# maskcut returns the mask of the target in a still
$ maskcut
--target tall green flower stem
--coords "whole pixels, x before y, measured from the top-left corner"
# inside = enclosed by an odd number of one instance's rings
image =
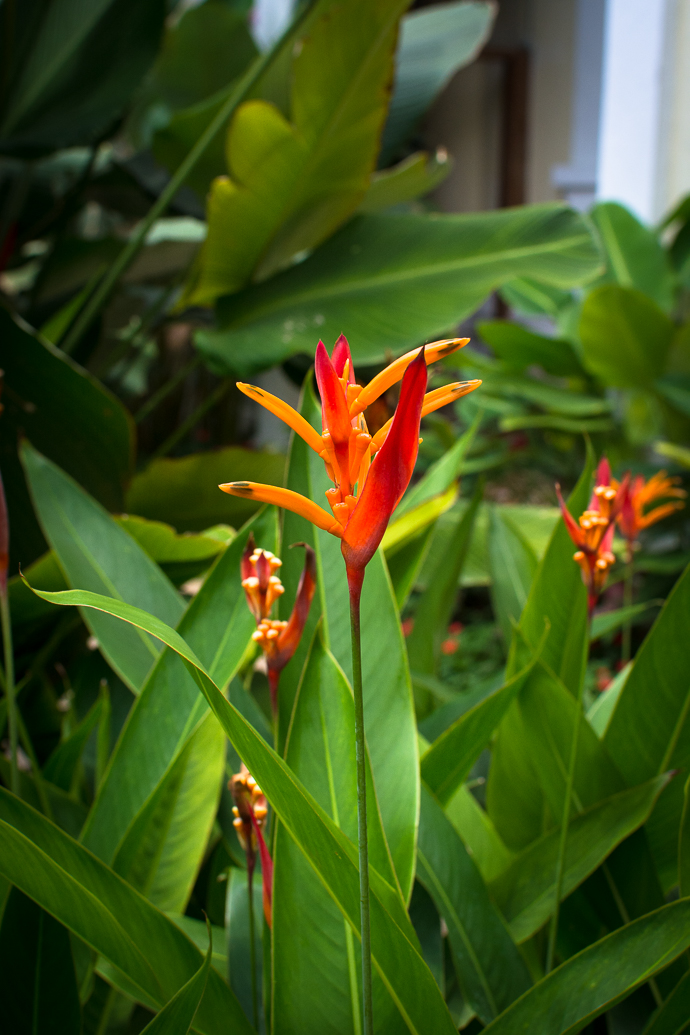
[[[565,857],[573,791],[581,721],[584,684],[584,671],[580,677],[576,701],[575,719],[571,742],[560,834],[556,871],[554,908],[549,929],[545,967],[545,974],[549,974],[553,967],[554,962],[565,867]],[[588,618],[588,633],[591,622],[592,607],[590,607]],[[588,634],[586,642],[588,645],[589,639]]]
[[[624,608],[632,607],[633,599],[633,580],[634,576],[633,567],[633,553],[630,544],[626,551],[625,561],[626,563],[623,590],[623,604]],[[623,627],[622,636],[622,645],[621,660],[623,665],[627,664],[630,660],[631,656],[631,641],[632,623],[629,619]]]
[[[361,616],[360,611],[361,593],[364,570],[353,570],[348,567],[348,582],[350,598],[350,614],[352,646],[353,691],[354,695],[357,790],[358,844],[360,891],[360,910],[362,974],[363,1035],[373,1035],[373,1019],[370,907],[366,789],[366,764],[361,653]]]
[[[296,36],[315,3],[311,2],[305,4],[285,33],[270,50],[256,59],[196,142],[131,238],[108,269],[60,344],[62,350],[70,354],[107,301],[115,287],[144,244],[149,231],[154,223],[164,212],[210,144],[239,106],[247,97],[274,60],[276,55]]]

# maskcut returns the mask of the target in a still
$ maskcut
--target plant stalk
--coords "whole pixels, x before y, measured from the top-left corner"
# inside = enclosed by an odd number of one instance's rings
[[[357,787],[358,837],[362,972],[363,1035],[373,1035],[373,1010],[372,987],[370,906],[366,790],[366,765],[362,673],[361,652],[361,626],[360,603],[364,572],[348,568],[348,582],[350,597],[350,612],[352,647],[353,689],[354,696]]]
[[[563,885],[568,828],[573,794],[575,771],[581,720],[584,678],[581,677],[576,699],[577,705],[569,759],[556,870],[554,911],[552,915],[549,932],[545,968],[545,974],[548,975],[553,968],[557,936],[560,906]]]
[[[5,669],[5,691],[7,699],[8,719],[10,748],[11,790],[15,795],[19,796],[19,775],[17,754],[18,744],[18,731],[16,697],[15,691],[13,649],[11,625],[7,588],[5,580],[4,589],[0,589],[0,622],[2,626],[2,633]]]
[[[253,893],[253,866],[248,871],[247,881],[249,926],[251,982],[252,1000],[253,1022],[254,1027],[258,1032],[258,995],[256,961],[255,924]]]
[[[623,591],[623,606],[627,608],[633,605],[633,555],[631,547],[629,545],[626,552],[626,564]],[[628,619],[623,627],[622,636],[622,644],[621,661],[624,666],[630,661],[631,655],[631,644],[632,622]]]
[[[239,106],[244,101],[277,54],[298,32],[313,6],[313,2],[305,5],[283,35],[270,50],[256,59],[196,142],[131,238],[111,265],[64,337],[61,347],[64,352],[71,353],[104,305],[123,274],[139,252],[153,223],[163,214],[209,145]]]

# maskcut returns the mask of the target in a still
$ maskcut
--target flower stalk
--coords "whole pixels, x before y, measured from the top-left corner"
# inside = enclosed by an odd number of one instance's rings
[[[360,915],[362,971],[363,1035],[373,1035],[373,1012],[369,872],[366,785],[366,746],[365,742],[361,645],[361,594],[364,570],[347,569],[350,606],[350,612],[355,730],[356,769],[357,783],[358,857],[360,880]]]

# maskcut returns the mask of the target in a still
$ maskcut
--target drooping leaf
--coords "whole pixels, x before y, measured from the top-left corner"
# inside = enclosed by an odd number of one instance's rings
[[[84,844],[101,858],[110,863],[124,837],[168,773],[169,769],[207,713],[206,703],[199,695],[196,684],[174,652],[164,651],[138,699],[114,751],[83,835]],[[216,564],[186,612],[180,630],[204,660],[220,685],[225,685],[238,668],[255,627],[240,584],[240,558],[250,531],[270,549],[275,546],[275,516],[265,509],[249,526],[243,528]]]
[[[523,1035],[539,1030],[555,1035],[573,1035],[589,1022],[606,1011],[671,962],[690,945],[690,902],[686,899],[668,905],[621,928],[577,954],[537,984],[486,1029],[489,1035]]]
[[[61,148],[92,143],[99,140],[121,113],[139,82],[154,60],[166,14],[164,0],[143,4],[133,0],[57,0],[47,5],[25,4],[3,11],[3,35],[7,40],[8,65],[6,74],[9,85],[0,116],[0,133],[3,152],[32,157]]]
[[[199,969],[202,955],[190,940],[166,917],[103,863],[38,813],[5,790],[0,788],[0,870],[20,889],[93,949],[103,955],[131,986],[136,997],[161,1009]],[[228,986],[211,970],[196,1021],[197,1030],[205,1035],[220,1035],[231,1031],[248,1035],[252,1031]]]
[[[672,768],[685,768],[690,760],[690,723],[687,706],[690,700],[684,642],[690,603],[690,567],[677,582],[638,653],[606,732],[604,744],[629,787]],[[661,797],[646,828],[663,887],[668,888],[677,882],[677,838],[683,802],[681,781],[674,781]]]
[[[14,1035],[81,1035],[81,1010],[68,930],[15,887],[10,891],[2,916],[0,931],[0,995],[2,1003],[3,1026]]]
[[[591,807],[573,818],[569,823],[563,879],[562,898],[566,897],[594,871],[620,842],[645,822],[669,777],[657,778],[631,790],[625,790]],[[546,921],[553,911],[555,900],[555,879],[560,830],[556,828],[533,843],[514,858],[506,870],[491,882],[490,891],[510,928],[513,938],[519,943],[532,936]]]
[[[118,597],[148,609],[166,622],[175,626],[184,612],[184,603],[162,572],[130,536],[82,489],[54,464],[24,442],[22,458],[37,512],[45,533],[71,585]],[[134,632],[108,616],[88,613],[84,617],[108,662],[134,692],[138,692],[160,652],[160,646],[144,634]]]
[[[418,878],[429,892],[446,923],[463,993],[484,1024],[496,1017],[530,986],[530,978],[525,964],[490,899],[480,874],[453,827],[440,806],[423,784],[418,851]]]
[[[208,233],[186,299],[190,303],[210,304],[219,296],[241,289],[249,280],[261,280],[289,264],[292,257],[321,243],[351,215],[364,197],[375,162],[381,128],[385,117],[387,87],[391,74],[398,20],[410,0],[383,0],[373,5],[366,0],[351,0],[346,4],[328,8],[311,26],[292,61],[290,121],[273,105],[262,100],[249,100],[239,107],[230,124],[226,142],[226,156],[230,176],[215,179],[208,199]]]
[[[519,269],[562,287],[584,282],[597,271],[599,258],[595,242],[582,218],[561,205],[543,205],[471,215],[373,215],[357,217],[300,264],[265,283],[247,290],[218,305],[219,331],[198,331],[194,341],[214,367],[246,373],[266,368],[300,351],[312,355],[317,337],[333,342],[346,327],[354,362],[378,363],[433,336],[440,336],[476,309],[490,292]]]
[[[56,603],[102,608],[160,638],[182,657],[214,712],[274,808],[279,819],[288,829],[339,906],[355,933],[359,934],[359,886],[356,848],[321,809],[282,760],[222,695],[190,648],[178,633],[157,619],[128,604],[87,592],[70,590],[63,593],[42,595]],[[411,926],[397,892],[371,867],[372,961],[413,1035],[438,1035],[455,1031],[453,1023],[433,977],[418,951]]]
[[[129,513],[170,524],[179,532],[201,531],[215,525],[225,523],[238,528],[258,510],[254,503],[230,496],[217,490],[220,483],[235,480],[251,479],[278,485],[283,483],[284,459],[281,455],[255,452],[236,447],[227,447],[219,450],[198,453],[182,458],[154,460],[147,468],[134,477],[126,496],[126,508]]]
[[[186,1035],[191,1028],[205,990],[211,965],[213,950],[212,938],[209,936],[208,950],[198,971],[179,990],[148,1025],[143,1030],[142,1035]]]
[[[590,216],[596,227],[603,246],[606,260],[605,280],[627,287],[636,289],[646,295],[665,311],[670,309],[673,302],[674,286],[671,266],[667,255],[654,231],[643,225],[623,206],[614,202],[598,203],[592,210]]]
[[[310,866],[286,829],[279,824],[275,844],[274,899],[272,938],[273,990],[273,1026],[276,1033],[291,1035],[295,1030],[317,1032],[325,1027],[345,1035],[356,1029],[361,1008],[361,955],[350,927],[326,889],[310,878]],[[324,646],[317,631],[303,675],[293,711],[285,754],[287,764],[337,826],[356,844],[357,838],[357,803],[353,697],[341,670]],[[369,780],[367,808],[371,865],[393,885],[395,877],[382,829],[373,786]],[[383,986],[376,976],[374,990],[376,1023],[387,1030],[406,1030]],[[323,995],[324,974],[328,974],[328,996]]]
[[[454,2],[416,11],[403,18],[397,52],[393,94],[383,135],[379,165],[385,165],[406,142],[417,127],[418,122],[455,73],[474,59],[490,34],[496,10],[489,3],[475,2]]]

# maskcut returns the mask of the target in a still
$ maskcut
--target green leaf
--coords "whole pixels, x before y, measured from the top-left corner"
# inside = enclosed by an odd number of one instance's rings
[[[690,1023],[690,973],[686,973],[677,984],[670,995],[655,1013],[641,1035],[680,1035],[688,1030]]]
[[[133,461],[134,427],[130,416],[120,402],[93,377],[53,346],[40,340],[24,325],[17,324],[5,309],[0,309],[0,363],[4,372],[3,420],[0,424],[0,449],[2,453],[2,469],[12,531],[11,550],[11,573],[16,574],[19,561],[25,566],[45,551],[45,542],[33,512],[24,474],[17,456],[17,439],[24,434],[42,451],[75,478],[106,507],[116,509],[122,507],[124,482],[128,479]]]
[[[225,921],[225,929],[227,940],[227,960],[228,982],[241,1004],[247,1018],[253,1022],[252,984],[249,924],[247,871],[231,866],[228,876]],[[262,903],[263,888],[261,873],[255,873],[253,880],[253,904],[256,938],[256,975],[260,1016],[260,1032],[263,1018],[263,1003],[260,991],[263,985],[263,959],[262,944],[263,940]]]
[[[400,518],[422,504],[448,491],[462,472],[465,459],[473,444],[480,422],[477,416],[470,426],[444,454],[441,458],[431,465],[424,475],[412,488],[408,490],[395,511],[395,520],[386,532],[387,536]],[[384,537],[384,550],[387,550]]]
[[[440,336],[476,309],[490,292],[520,270],[562,287],[584,282],[598,269],[599,255],[585,220],[562,205],[550,204],[477,214],[455,215],[373,215],[356,217],[301,264],[218,305],[219,331],[197,331],[195,343],[214,366],[243,373],[264,369],[301,351],[312,355],[317,337],[333,342],[346,327],[355,363],[378,363],[435,335]],[[374,338],[370,327],[378,327]]]
[[[211,563],[224,549],[234,536],[234,530],[229,526],[219,525],[217,529],[204,530],[213,534],[178,533],[171,525],[130,514],[126,514],[115,518],[116,522],[129,533],[158,565],[170,565],[200,562]]]
[[[534,550],[522,534],[518,525],[512,523],[500,506],[491,506],[490,512],[488,548],[492,584],[491,591],[493,607],[507,643],[512,639],[513,624],[518,622],[528,597],[530,588],[538,563]]]
[[[596,288],[585,299],[580,320],[580,332],[586,367],[605,384],[623,388],[649,389],[663,370],[674,332],[674,325],[655,303],[639,291],[612,284]]]
[[[671,777],[667,775],[607,798],[571,819],[568,829],[563,879],[562,898],[566,897],[600,865],[620,842],[646,821],[659,795]],[[525,941],[541,928],[553,911],[555,903],[555,875],[561,829],[556,828],[534,842],[512,860],[508,868],[490,883],[490,892],[509,926],[513,937],[518,942]]]
[[[273,991],[273,1029],[281,1035],[290,1035],[299,1030],[320,1030],[327,1013],[329,1029],[347,1035],[357,1028],[361,1006],[361,956],[350,927],[326,889],[310,877],[310,865],[285,828],[279,824],[275,842],[274,901],[272,939]],[[354,844],[357,840],[357,803],[353,698],[349,685],[332,655],[324,647],[318,630],[312,645],[295,702],[285,753],[286,763],[325,812]],[[370,864],[393,886],[396,880],[380,820],[374,788],[369,779],[367,811],[368,817]],[[374,1010],[378,1025],[385,1029],[406,1030],[382,984],[375,975]],[[323,997],[323,974],[328,973],[328,998]]]
[[[164,651],[141,693],[116,746],[83,834],[83,841],[90,850],[109,863],[141,811],[160,788],[176,758],[207,714],[206,702],[199,696],[197,685],[174,652]],[[275,548],[275,518],[272,511],[266,509],[241,531],[218,561],[190,605],[180,625],[181,632],[207,664],[216,681],[224,687],[239,667],[255,626],[240,584],[240,558],[250,531],[269,548]]]
[[[383,135],[379,164],[385,165],[408,140],[423,115],[456,72],[475,58],[490,35],[496,10],[490,3],[474,2],[454,2],[411,13],[402,20],[396,59],[395,77],[390,108]]]
[[[415,537],[411,539],[391,556],[386,557],[388,570],[399,611],[402,612],[417,581],[424,564],[435,527],[435,523],[430,525]],[[420,510],[428,506],[426,503]]]
[[[130,985],[136,997],[161,1009],[199,969],[202,955],[189,939],[166,917],[97,858],[39,814],[4,789],[0,789],[0,869],[13,883],[88,945],[107,959]],[[229,1031],[249,1034],[251,1030],[236,999],[221,978],[212,969],[196,1021],[196,1029],[204,1035],[220,1035]]]
[[[575,1035],[590,1021],[603,1013],[671,962],[690,945],[690,901],[686,899],[665,906],[623,927],[574,956],[536,985],[486,1029],[489,1035],[521,1035],[538,1031],[548,1032],[552,1035]]]
[[[487,890],[476,867],[442,808],[423,783],[418,850],[418,877],[433,899],[439,912],[445,920],[463,994],[485,1024],[496,1017],[531,985],[527,968],[489,897]]]
[[[22,445],[22,458],[37,512],[45,533],[70,584],[141,605],[169,624],[176,625],[184,611],[184,603],[162,572],[130,536],[91,497],[56,466],[33,449],[27,442]],[[159,645],[144,634],[125,627],[110,617],[89,613],[84,618],[109,663],[134,692],[139,691],[160,650]]]
[[[532,669],[532,662],[527,668],[515,675],[503,685],[466,712],[441,735],[421,758],[421,775],[424,782],[444,807],[467,777],[475,761],[488,742],[493,732],[513,700],[520,692]]]
[[[424,151],[415,152],[392,168],[379,171],[373,174],[367,191],[357,210],[361,213],[376,213],[392,206],[405,203],[427,194],[441,183],[451,171],[452,163],[445,149],[439,148],[433,156]]]
[[[225,762],[225,738],[214,717],[209,713],[189,739],[129,828],[113,860],[113,869],[164,912],[183,913],[205,853],[208,839],[216,812]]]
[[[69,735],[52,753],[43,767],[43,777],[65,791],[71,791],[78,773],[78,766],[86,743],[100,719],[103,703],[103,697],[100,693],[98,698],[81,721],[76,726]]]
[[[262,100],[249,100],[239,107],[230,125],[226,143],[226,157],[230,176],[217,178],[212,185],[207,207],[208,233],[185,301],[194,304],[211,304],[218,296],[239,290],[250,280],[262,280],[288,265],[293,255],[312,249],[333,233],[356,209],[365,195],[374,164],[385,113],[398,21],[409,0],[380,0],[376,5],[364,0],[352,0],[347,4],[329,8],[313,24],[292,59],[290,121],[274,105]]]
[[[142,1035],[185,1035],[190,1030],[206,987],[213,954],[213,945],[210,933],[210,924],[208,924],[209,931],[208,948],[204,961],[197,972],[180,989],[150,1023],[142,1030]]]
[[[587,712],[587,720],[601,739],[605,734],[623,688],[632,668],[632,664],[630,661],[615,677],[605,690],[596,699]]]
[[[644,601],[637,604],[611,611],[601,613],[593,617],[591,624],[590,639],[594,642],[599,638],[610,634],[628,623],[635,624],[635,619],[638,619],[653,607],[658,607],[662,601]]]
[[[686,468],[690,468],[690,449],[668,442],[660,442],[654,442],[654,451],[672,460],[681,466]]]
[[[685,642],[690,601],[690,566],[678,580],[638,653],[606,732],[604,744],[629,787],[673,768],[685,769],[690,762],[690,688],[688,684]],[[661,797],[646,829],[663,887],[667,889],[677,882],[677,838],[683,803],[681,782],[675,780]],[[650,688],[653,688],[653,701],[650,701]]]
[[[547,372],[557,376],[582,376],[582,367],[570,342],[537,334],[518,324],[503,320],[481,322],[476,326],[482,338],[489,344],[496,355],[512,368],[522,370],[531,365],[539,365]]]
[[[683,810],[681,816],[678,852],[678,875],[679,887],[681,896],[686,897],[690,891],[690,779],[685,783]]]
[[[202,5],[186,10],[174,24],[167,26],[161,47],[147,83],[147,94],[175,109],[184,108],[197,103],[215,94],[235,81],[257,55],[257,49],[249,32],[246,17],[223,0],[207,0]]]
[[[5,906],[0,929],[0,995],[2,1003],[3,1024],[12,1035],[81,1035],[81,1010],[69,935],[63,926],[15,887],[11,889]]]
[[[0,119],[0,134],[4,139],[2,149],[6,152],[34,155],[66,147],[99,141],[122,111],[155,57],[166,13],[164,0],[143,4],[135,0],[57,0],[49,5],[25,5],[13,16],[4,12],[3,34],[7,33],[7,53],[11,55],[6,74],[12,80]]]
[[[507,848],[498,834],[490,818],[480,805],[467,784],[462,784],[445,808],[446,815],[453,825],[477,866],[485,882],[491,881],[507,868],[514,856]]]
[[[380,549],[368,564],[363,586],[361,613],[365,728],[374,781],[384,828],[403,896],[408,899],[412,887],[415,859],[415,829],[419,798],[417,737],[410,681],[397,605]],[[339,539],[316,529],[303,518],[284,512],[283,542],[305,541],[313,544],[316,551],[318,591],[312,603],[310,623],[314,622],[322,612],[326,644],[347,676],[351,680],[351,643],[349,617],[349,597]],[[293,444],[287,482],[289,487],[320,503],[324,500],[324,490],[330,486],[322,460],[298,438]],[[286,603],[293,599],[303,560],[296,551],[284,551],[285,593],[282,598]],[[302,403],[302,414],[321,430],[321,414],[311,389],[307,385]],[[300,673],[306,649],[304,635],[300,667],[293,662],[293,673]],[[288,556],[291,568],[286,570]]]
[[[168,523],[180,532],[205,530],[210,526],[225,523],[238,528],[256,513],[257,504],[221,493],[217,487],[222,482],[249,479],[282,486],[285,460],[281,455],[256,452],[236,447],[228,447],[218,450],[198,453],[178,459],[155,459],[144,471],[134,476],[126,497],[127,512],[152,520]]]
[[[425,532],[429,531],[443,513],[453,506],[457,498],[457,484],[453,483],[447,490],[438,495],[424,501],[411,509],[405,509],[404,513],[393,521],[386,530],[381,544],[388,562],[402,549],[419,539]]]
[[[475,518],[483,493],[483,482],[479,480],[468,509],[458,518],[449,548],[443,557],[442,562],[429,573],[429,584],[418,602],[414,627],[407,640],[408,654],[411,668],[416,672],[434,675],[439,660],[441,643],[444,638],[457,597],[457,586],[467,552]]]
[[[540,660],[562,679],[571,694],[575,694],[584,674],[587,640],[587,619],[586,596],[579,569],[572,559],[573,548],[563,520],[559,519],[532,583],[529,596],[520,620],[519,639],[514,640],[507,672],[510,678],[519,662],[518,647],[522,638],[534,653],[542,643]],[[540,782],[531,757],[524,747],[524,722],[517,700],[509,710],[500,725],[494,745],[487,787],[487,809],[500,835],[511,849],[523,848],[543,833],[545,803]],[[589,456],[585,469],[569,501],[573,513],[579,516],[588,503],[594,458]],[[532,679],[544,679],[540,667],[534,669]]]
[[[591,210],[590,217],[596,227],[603,246],[606,259],[606,271],[603,279],[628,288],[634,288],[646,295],[666,312],[672,307],[674,295],[674,283],[668,256],[655,233],[643,225],[623,206],[614,202],[605,202],[597,205]]]
[[[209,949],[209,933],[206,922],[184,915],[169,913],[168,915],[175,925],[186,934],[204,955]],[[228,965],[225,941],[225,929],[211,924],[212,957],[211,965],[224,979],[227,975]]]
[[[159,620],[125,603],[82,591],[67,591],[43,596],[61,604],[91,606],[104,609],[160,638],[183,658],[224,729],[266,795],[281,822],[285,824],[355,932],[359,934],[359,884],[356,861],[356,848],[333,823],[308,793],[282,760],[222,695],[182,637]],[[372,961],[413,1035],[450,1035],[455,1029],[434,979],[418,951],[409,920],[394,889],[372,868],[371,873]]]
[[[500,294],[510,307],[528,315],[547,315],[555,317],[564,309],[572,304],[573,298],[572,294],[531,278],[516,277],[501,288]]]

